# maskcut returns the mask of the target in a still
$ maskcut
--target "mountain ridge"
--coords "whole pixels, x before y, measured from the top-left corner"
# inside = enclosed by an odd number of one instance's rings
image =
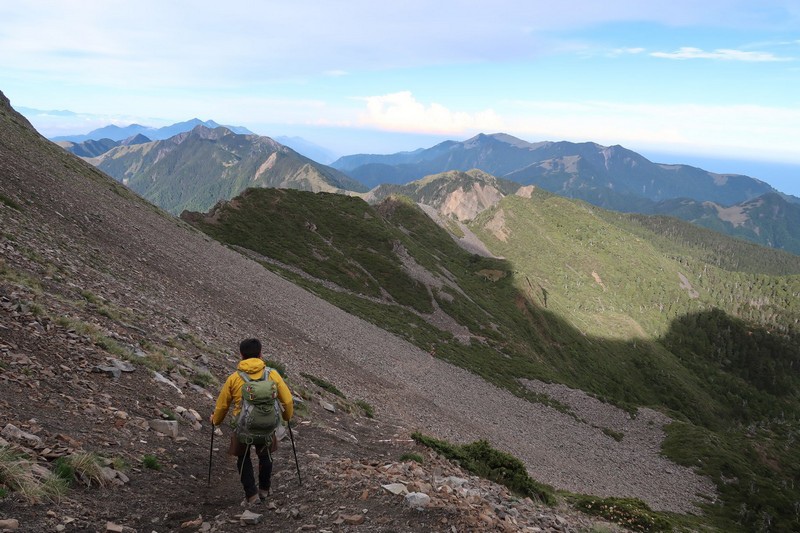
[[[64,141],[79,143],[92,140],[108,139],[119,142],[136,135],[141,134],[152,140],[163,140],[183,132],[189,131],[198,125],[202,125],[213,129],[221,126],[217,122],[210,120],[204,121],[197,118],[157,128],[138,124],[132,124],[123,127],[112,124],[91,131],[85,134],[63,135],[50,138],[53,142]],[[254,134],[249,129],[239,126],[223,126],[234,132],[242,134]]]
[[[521,185],[533,185],[568,198],[580,199],[597,206],[622,212],[676,216],[701,226],[758,243],[800,253],[800,238],[795,230],[794,222],[800,214],[800,199],[779,192],[763,181],[739,174],[717,174],[687,165],[653,163],[643,156],[618,145],[606,147],[595,143],[546,142],[530,143],[506,134],[479,134],[463,142],[447,141],[426,149],[387,155],[362,155],[346,156],[331,164],[370,186],[405,184],[449,170],[465,171],[476,168]],[[725,209],[755,212],[743,205],[767,194],[780,194],[785,203],[770,216],[762,212],[758,223],[741,230],[724,219]],[[701,202],[712,202],[721,208],[715,211],[709,207],[699,207]]]
[[[130,187],[144,197],[176,215],[186,209],[208,209],[220,200],[231,198],[248,186],[290,187],[315,191],[365,191],[363,186],[337,170],[319,164],[268,137],[238,134],[224,127],[210,128],[198,124],[192,130],[164,139],[141,144],[117,146],[88,161]]]

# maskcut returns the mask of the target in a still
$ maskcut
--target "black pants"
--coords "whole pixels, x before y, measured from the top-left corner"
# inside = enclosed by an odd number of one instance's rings
[[[257,494],[259,490],[269,490],[271,481],[272,467],[273,466],[269,450],[270,444],[262,446],[255,446],[258,462],[258,485],[256,482],[251,456],[251,450],[254,446],[247,446],[241,445],[240,450],[244,447],[244,452],[237,455],[237,468],[247,499]]]

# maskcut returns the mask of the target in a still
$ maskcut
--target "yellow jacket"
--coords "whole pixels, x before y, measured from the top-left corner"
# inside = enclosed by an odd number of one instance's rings
[[[248,358],[240,361],[235,372],[230,375],[222,387],[218,397],[212,421],[214,425],[219,425],[223,422],[232,402],[233,406],[232,416],[235,419],[241,410],[242,392],[244,381],[238,373],[240,371],[245,372],[253,380],[258,380],[262,378],[266,365],[261,358]],[[278,399],[283,408],[282,416],[287,422],[293,417],[293,402],[290,390],[278,372],[273,369],[268,377],[276,384]]]

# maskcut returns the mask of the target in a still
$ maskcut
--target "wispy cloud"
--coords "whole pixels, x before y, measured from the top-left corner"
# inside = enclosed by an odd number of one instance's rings
[[[635,55],[643,53],[647,50],[641,47],[624,47],[622,48],[616,48],[611,50],[606,54],[610,57],[616,57],[628,55]]]
[[[734,156],[745,153],[778,160],[799,162],[795,141],[800,134],[800,110],[789,107],[754,105],[649,104],[601,101],[518,101],[513,103],[515,112],[512,116],[503,111],[500,115],[506,127],[505,131],[530,141],[547,140],[594,141],[603,144],[622,144],[634,149],[653,148],[671,149],[683,153],[701,153]]]
[[[489,109],[475,113],[451,110],[438,103],[425,104],[416,100],[409,90],[395,93],[365,98],[367,110],[359,116],[359,123],[363,126],[393,131],[404,131],[446,134],[460,134],[470,131],[478,130],[495,131],[502,128],[502,120],[493,110]]]
[[[705,51],[701,49],[693,47],[682,47],[674,52],[652,52],[650,55],[654,57],[679,60],[698,59],[751,62],[770,62],[791,61],[795,58],[787,57],[779,57],[769,52],[757,51],[745,51],[733,49],[718,49],[711,51]]]

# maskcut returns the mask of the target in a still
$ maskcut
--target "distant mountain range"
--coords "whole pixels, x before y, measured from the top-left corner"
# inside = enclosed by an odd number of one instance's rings
[[[319,192],[364,192],[366,187],[335,169],[322,165],[267,137],[237,134],[224,127],[209,128],[199,124],[191,130],[164,140],[122,143],[95,157],[84,157],[104,172],[121,181],[148,200],[177,215],[185,209],[207,210],[220,200],[232,198],[248,187],[271,187],[290,188]]]
[[[195,119],[158,129],[135,125],[124,128],[110,126],[73,138],[94,137],[83,141],[58,141],[63,148],[87,159],[163,208],[177,214],[184,209],[205,210],[219,200],[230,198],[248,186],[286,187],[305,190],[362,192],[370,188],[374,189],[365,198],[373,202],[392,194],[405,194],[424,204],[442,182],[423,179],[444,172],[470,172],[477,168],[483,175],[477,183],[468,173],[447,185],[467,190],[485,187],[486,175],[495,180],[491,186],[505,194],[520,186],[533,185],[562,196],[584,200],[594,205],[621,212],[673,216],[710,229],[765,245],[800,254],[800,236],[797,229],[800,218],[800,199],[779,192],[765,182],[741,174],[717,174],[689,165],[653,163],[639,154],[620,146],[605,147],[594,143],[547,142],[530,143],[506,134],[478,135],[463,142],[447,141],[429,148],[386,155],[352,155],[339,158],[328,167],[317,162],[332,160],[332,152],[298,137],[278,137],[281,142],[251,134],[235,139],[236,149],[226,155],[206,150],[208,143],[183,143],[183,136],[192,126],[213,130],[221,127],[215,122]],[[280,171],[265,160],[269,157],[258,139],[266,139],[292,153]],[[481,204],[457,205],[450,199],[449,213],[461,218]],[[150,142],[167,141],[152,156]],[[248,183],[263,163],[270,169]],[[223,128],[232,135],[246,128]],[[162,161],[163,154],[178,147],[174,154]],[[226,166],[219,163],[229,159],[232,152],[237,154]],[[212,164],[200,164],[203,157],[211,157]],[[164,134],[181,131],[176,135],[163,139]],[[489,197],[477,194],[482,202]]]
[[[122,141],[141,134],[150,140],[163,140],[190,130],[199,125],[213,129],[221,126],[213,120],[204,121],[194,118],[190,120],[159,128],[134,124],[123,127],[112,125],[93,130],[86,134],[59,136],[50,139],[55,142],[64,141],[79,143],[86,141],[109,139],[113,141]],[[223,126],[235,133],[244,134],[254,134],[246,128],[235,126]]]
[[[336,161],[331,165],[371,187],[376,187],[375,197],[383,197],[383,191],[407,192],[421,186],[410,182],[447,171],[466,171],[476,168],[503,179],[522,185],[533,185],[565,197],[580,199],[597,206],[623,212],[675,216],[699,225],[765,245],[800,253],[800,233],[796,222],[800,216],[800,199],[780,193],[765,182],[744,175],[712,173],[689,165],[668,165],[654,163],[637,153],[619,146],[606,147],[593,143],[547,142],[530,143],[505,134],[480,134],[464,142],[446,141],[431,148],[388,155],[350,155]],[[388,185],[411,185],[411,189],[395,189]]]

